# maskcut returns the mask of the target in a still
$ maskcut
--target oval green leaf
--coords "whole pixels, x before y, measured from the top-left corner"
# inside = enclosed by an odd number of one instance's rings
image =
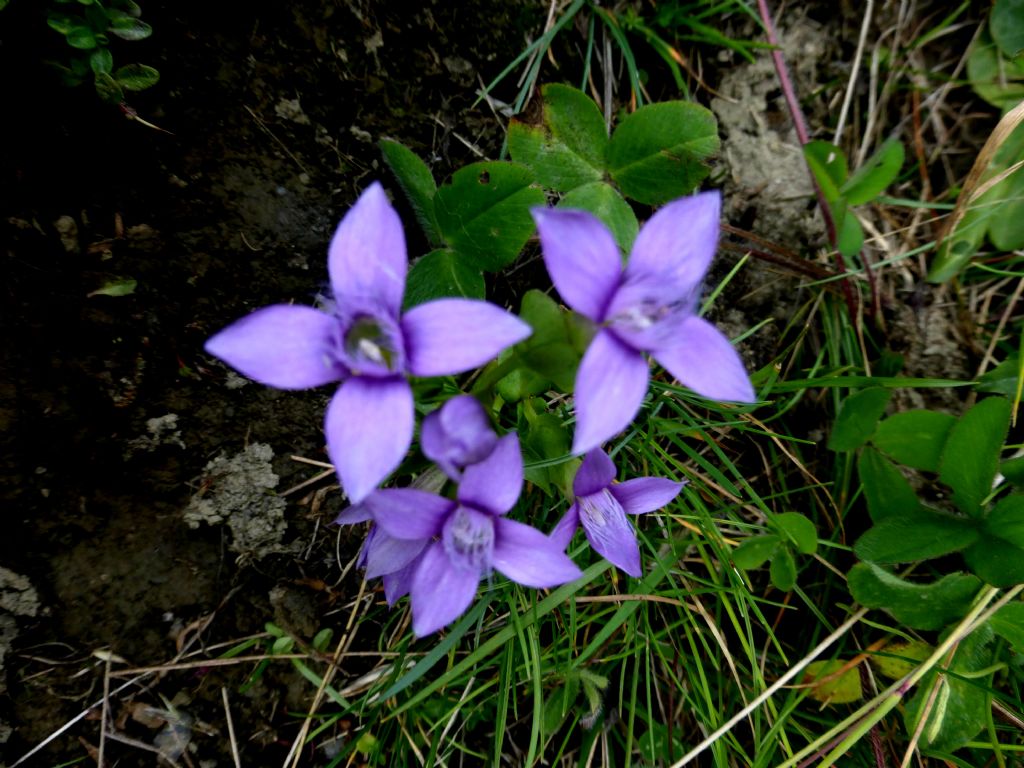
[[[135,41],[146,39],[152,35],[152,27],[139,19],[131,16],[125,16],[110,20],[109,32],[114,35],[124,40]]]
[[[66,41],[72,47],[82,50],[90,50],[97,47],[97,41],[92,29],[87,26],[82,26],[78,25],[71,28],[66,34]]]
[[[1008,400],[1001,397],[991,397],[977,403],[965,413],[950,430],[939,464],[939,480],[952,489],[952,499],[959,509],[969,516],[977,518],[982,515],[981,504],[991,491],[992,483],[997,471],[1000,454],[1009,426],[1011,408]]]
[[[483,299],[485,295],[485,288],[483,276],[480,271],[468,263],[456,253],[446,250],[435,250],[422,257],[414,263],[408,274],[404,303],[405,309],[443,297],[461,297],[475,299]]]
[[[125,90],[134,91],[140,91],[150,87],[159,81],[159,73],[155,68],[140,64],[129,64],[118,68],[113,74],[116,80]]]
[[[635,214],[630,206],[616,190],[605,182],[594,182],[577,187],[565,195],[556,207],[581,209],[591,212],[607,226],[612,233],[622,253],[629,253],[639,230],[639,225]]]
[[[112,68],[113,60],[111,52],[106,48],[101,48],[94,51],[90,54],[89,61],[90,66],[94,74],[98,75],[103,74],[110,74]]]
[[[923,630],[937,630],[966,615],[976,595],[982,586],[981,580],[973,575],[961,573],[948,574],[938,581],[928,584],[920,584],[909,582],[870,563],[861,563],[854,566],[848,576],[848,586],[854,599],[865,607],[885,610],[902,623],[914,629]]]
[[[562,84],[552,83],[542,89],[545,122],[552,135],[572,153],[583,160],[601,176],[605,167],[605,157],[609,139],[604,119],[596,103],[582,91]]]
[[[905,155],[903,146],[897,139],[893,138],[886,141],[840,188],[840,194],[847,199],[849,205],[861,205],[873,200],[895,181],[903,164]]]
[[[968,548],[978,540],[981,534],[979,528],[971,521],[923,509],[913,514],[885,518],[862,535],[854,545],[854,552],[861,560],[883,564],[907,563],[930,559]]]
[[[95,76],[95,86],[98,96],[104,101],[113,104],[120,104],[124,99],[124,94],[120,86],[111,75],[104,73],[100,73]]]
[[[769,570],[770,581],[776,588],[784,592],[789,592],[795,587],[797,574],[795,558],[787,547],[780,547],[772,559]]]
[[[434,199],[437,189],[435,181],[429,168],[417,154],[399,142],[383,138],[378,144],[385,160],[406,196],[415,215],[429,242],[434,246],[439,246],[442,242],[434,213]]]
[[[562,143],[539,127],[513,120],[509,125],[508,140],[509,153],[512,159],[531,168],[536,175],[537,181],[547,188],[560,192],[568,192],[582,185],[598,181],[602,178],[602,173]]]
[[[790,542],[799,553],[809,555],[814,554],[817,548],[818,540],[815,525],[805,516],[796,512],[786,512],[772,517],[770,523],[781,532],[781,538]]]
[[[718,150],[720,144],[715,116],[703,106],[687,102],[673,101],[645,106],[625,118],[615,130],[608,145],[607,160],[611,175],[625,196],[649,205],[658,205],[693,191],[710,171],[704,162]]]
[[[744,571],[758,568],[770,559],[780,547],[779,537],[773,534],[750,537],[744,540],[732,553],[732,558],[735,565]]]
[[[956,422],[956,418],[948,414],[925,410],[910,410],[893,415],[880,423],[871,439],[872,444],[889,457],[903,465],[926,471],[934,472],[938,471],[942,451],[950,431]]]
[[[916,514],[922,509],[921,504],[909,483],[896,467],[873,448],[868,447],[863,450],[858,460],[858,469],[869,513],[873,521],[877,523],[889,518]]]
[[[526,166],[505,162],[480,162],[464,167],[453,175],[451,182],[439,188],[434,199],[435,216],[443,237],[468,263],[483,271],[497,271],[513,263],[534,230],[530,209],[545,203],[544,193],[532,185],[535,176]]]
[[[872,435],[892,396],[892,391],[884,388],[869,388],[850,395],[841,405],[826,447],[834,451],[852,451],[862,446]]]

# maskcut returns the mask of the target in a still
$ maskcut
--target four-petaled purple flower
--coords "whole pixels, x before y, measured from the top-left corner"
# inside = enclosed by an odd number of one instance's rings
[[[276,305],[260,309],[211,337],[205,349],[252,379],[280,389],[302,389],[342,381],[326,412],[325,428],[328,450],[348,497],[355,503],[364,499],[402,460],[412,440],[414,425],[414,399],[406,375],[427,377],[457,374],[478,367],[530,334],[530,327],[518,318],[487,302],[463,299],[440,299],[401,312],[407,269],[407,250],[401,222],[380,184],[375,182],[364,192],[339,225],[330,244],[328,265],[334,304],[325,311],[300,306]]]
[[[684,484],[663,478],[645,477],[632,479],[618,484],[612,484],[617,473],[614,464],[602,449],[594,449],[586,455],[573,481],[574,503],[548,536],[562,549],[567,547],[580,523],[593,549],[612,563],[635,578],[641,576],[640,551],[635,531],[626,516],[646,513],[663,507],[677,496]]]
[[[494,569],[522,585],[537,588],[549,588],[580,577],[581,571],[564,552],[565,547],[532,527],[504,517],[519,497],[523,481],[523,465],[517,437],[513,432],[499,439],[490,454],[483,460],[465,468],[454,500],[413,489],[384,489],[371,494],[364,503],[380,530],[393,540],[413,543],[408,552],[427,541],[421,553],[413,556],[416,563],[411,578],[395,572],[395,591],[408,588],[412,606],[414,634],[423,637],[451,623],[469,607],[480,581]],[[367,556],[367,565],[377,553],[376,546]],[[405,557],[395,557],[392,565]]]
[[[588,212],[539,208],[533,210],[548,271],[563,300],[575,311],[596,323],[599,328],[580,364],[575,383],[576,429],[572,452],[585,454],[624,429],[637,413],[648,389],[649,371],[643,353],[647,352],[683,384],[707,398],[751,403],[756,397],[738,354],[720,331],[696,314],[700,286],[716,249],[719,229],[720,193],[708,192],[669,203],[656,212],[640,231],[625,268],[611,232]]]

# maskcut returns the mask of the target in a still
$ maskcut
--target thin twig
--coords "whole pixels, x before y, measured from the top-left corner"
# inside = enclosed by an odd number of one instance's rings
[[[222,695],[229,737],[232,755],[235,768],[241,768],[241,762],[236,739],[231,711],[229,702],[228,691],[226,687],[222,687]]]
[[[857,46],[851,68],[850,74],[833,141],[834,144],[839,144],[845,123],[852,100],[869,29],[873,13],[874,0],[867,0]]]

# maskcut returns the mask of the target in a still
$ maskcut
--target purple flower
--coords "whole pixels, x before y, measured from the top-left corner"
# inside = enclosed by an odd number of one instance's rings
[[[668,203],[642,227],[625,268],[612,235],[600,221],[588,212],[533,208],[548,271],[562,298],[572,309],[598,324],[598,330],[582,360],[575,381],[576,423],[573,453],[586,453],[624,429],[635,416],[647,391],[649,374],[643,352],[647,352],[681,382],[703,396],[719,400],[753,402],[754,392],[739,356],[723,334],[696,314],[700,286],[716,249],[719,228],[720,194],[708,192]]]
[[[598,553],[630,575],[636,577],[641,576],[640,553],[635,531],[625,515],[646,513],[663,507],[677,496],[684,484],[662,478],[646,477],[632,479],[619,484],[612,484],[616,474],[615,465],[603,450],[595,449],[587,453],[573,481],[575,501],[550,534],[550,538],[562,549],[566,548],[581,523],[590,544]]]
[[[451,480],[459,480],[465,467],[480,461],[490,454],[498,440],[482,405],[471,395],[460,395],[449,400],[440,408],[430,413],[424,418],[421,429],[421,447],[424,455],[438,465]]]
[[[380,184],[375,182],[364,192],[339,225],[330,244],[328,262],[333,304],[325,311],[300,306],[276,305],[257,310],[208,339],[206,350],[254,380],[282,389],[303,389],[339,381],[343,382],[326,411],[325,426],[328,450],[348,497],[359,503],[399,464],[413,439],[414,400],[406,375],[429,377],[456,374],[478,367],[530,334],[529,326],[514,316],[486,302],[462,299],[443,299],[420,305],[401,315],[407,268],[407,253],[402,225]]]
[[[408,542],[429,541],[419,556],[410,579],[397,574],[398,589],[408,587],[412,605],[414,634],[424,636],[449,624],[465,611],[472,601],[481,578],[487,577],[493,569],[526,586],[538,588],[552,587],[579,577],[582,573],[564,552],[565,548],[532,527],[504,517],[518,499],[523,483],[523,466],[517,436],[513,433],[500,438],[488,457],[465,468],[455,501],[416,489],[386,489],[371,494],[364,503],[382,532],[393,539]]]

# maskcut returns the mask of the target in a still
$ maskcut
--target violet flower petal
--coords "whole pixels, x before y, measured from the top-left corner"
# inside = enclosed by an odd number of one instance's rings
[[[385,593],[385,597],[389,607],[393,607],[400,598],[410,592],[413,577],[419,564],[421,558],[417,558],[399,570],[382,576]]]
[[[495,539],[492,564],[494,568],[512,580],[529,587],[538,588],[547,588],[563,584],[580,577],[583,573],[564,552],[564,548],[533,527],[505,518],[497,518],[495,522]]]
[[[481,574],[473,569],[462,569],[453,565],[440,542],[434,542],[424,552],[413,576],[410,591],[412,606],[414,633],[418,638],[433,633],[455,620],[469,607],[476,593]]]
[[[637,577],[641,576],[640,554],[636,534],[624,511],[623,507],[606,488],[599,493],[577,499],[582,526],[593,549],[608,560],[631,576]]]
[[[445,521],[456,505],[450,500],[425,491],[409,488],[381,489],[371,494],[363,503],[371,512],[376,523],[390,536],[406,540],[428,539],[440,534]]]
[[[406,244],[401,221],[379,182],[373,182],[363,193],[341,221],[330,243],[328,254],[328,267],[334,300],[341,306],[362,306],[368,303],[383,307],[394,317],[398,317],[403,299],[408,263]]]
[[[373,519],[369,506],[364,502],[357,504],[352,504],[341,511],[334,521],[335,524],[343,525],[356,524],[368,521]]]
[[[426,457],[437,464],[451,480],[459,480],[464,467],[480,461],[492,451],[498,439],[482,405],[472,395],[460,395],[449,400],[441,407],[427,415],[423,420],[421,428],[421,448]]]
[[[503,515],[513,507],[520,495],[524,479],[522,458],[517,435],[512,432],[498,440],[490,455],[481,461],[466,468],[457,493],[458,500],[477,509],[487,511],[495,515]]]
[[[641,353],[623,344],[610,331],[602,330],[597,333],[583,357],[575,380],[575,400],[576,428],[572,449],[574,454],[586,453],[624,430],[636,415],[647,391],[649,375],[648,366]]]
[[[359,503],[369,494],[399,465],[413,439],[414,407],[412,391],[407,381],[401,378],[384,378],[354,377],[345,381],[328,406],[325,418],[325,429],[328,451],[346,494],[353,503]]]
[[[404,540],[391,536],[381,527],[375,527],[373,538],[368,538],[364,545],[365,555],[365,579],[375,578],[399,571],[416,559],[429,543],[429,539]]]
[[[441,299],[416,306],[404,315],[401,322],[405,339],[409,370],[415,375],[424,377],[453,375],[481,366],[498,356],[504,349],[525,339],[532,333],[531,327],[517,317],[498,307],[483,301],[451,298]]]
[[[652,356],[677,379],[700,395],[713,400],[751,403],[757,399],[754,390],[738,353],[728,340],[714,325],[695,316],[686,319],[680,326],[679,336],[672,345],[652,351]]]
[[[612,485],[608,488],[612,494],[621,505],[627,514],[635,515],[654,511],[663,507],[672,501],[681,491],[684,483],[676,482],[665,478],[649,477],[642,477],[629,480],[619,484]]]
[[[285,305],[273,305],[258,310],[233,323],[206,341],[205,350],[253,380],[280,389],[302,389],[315,387],[343,379],[348,373],[331,354],[337,322],[329,315],[309,307]]]
[[[552,281],[563,301],[575,311],[596,322],[602,321],[607,303],[618,285],[622,272],[622,258],[615,240],[604,224],[591,214],[583,211],[534,208],[531,212],[536,222],[545,264]]]
[[[573,492],[577,497],[592,494],[610,485],[615,478],[617,473],[615,465],[607,454],[602,449],[594,449],[587,453],[577,471],[573,481]]]
[[[719,191],[709,191],[677,200],[663,206],[643,226],[638,234],[625,270],[627,280],[636,275],[657,275],[672,288],[677,297],[687,296],[698,290],[717,248],[720,223],[721,197]]]
[[[548,535],[550,540],[557,545],[563,551],[567,548],[580,524],[578,507],[574,502],[562,517],[556,524]]]

